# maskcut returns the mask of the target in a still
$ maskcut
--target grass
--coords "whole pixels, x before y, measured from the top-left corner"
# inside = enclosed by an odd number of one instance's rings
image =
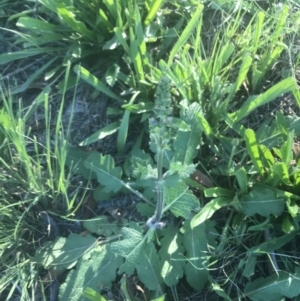
[[[262,300],[255,288],[260,287],[266,300],[298,299],[300,295],[297,232],[299,228],[299,155],[296,149],[300,134],[299,119],[299,23],[300,3],[296,1],[183,1],[114,1],[63,1],[40,1],[23,1],[21,6],[4,0],[0,5],[1,46],[0,63],[1,88],[0,99],[0,230],[0,297],[4,300],[153,300],[166,294],[165,300]],[[100,256],[109,265],[107,245],[120,257],[127,232],[148,243],[146,254],[157,253],[161,261],[172,243],[184,252],[185,262],[205,270],[200,294],[190,275],[189,267],[173,282],[167,279],[156,290],[137,265],[132,275],[123,267],[115,267],[127,271],[127,279],[116,274],[112,276],[112,285],[88,282],[84,299],[77,289],[80,285],[74,264],[88,275],[86,252],[101,267]],[[160,115],[161,129],[165,126],[181,141],[191,125],[185,114],[192,103],[199,105],[195,115],[199,138],[180,144],[169,139],[165,150],[161,149],[159,136],[153,145],[154,126],[147,126],[158,110],[154,108],[157,88],[163,75],[169,79],[173,110],[172,126]],[[181,180],[192,190],[189,200],[196,198],[202,210],[192,209],[191,230],[185,215],[175,215],[171,205],[164,204],[165,169],[174,175],[181,174]],[[180,150],[187,144],[187,156],[181,163],[190,170],[197,168],[198,175],[190,178],[177,166],[170,166],[165,157],[180,161]],[[159,209],[153,232],[137,232],[146,228],[146,220],[152,216],[156,197],[154,191],[159,190]],[[84,249],[69,267],[62,258],[75,248],[70,235],[78,235],[76,243]],[[195,243],[204,253],[194,255],[185,237],[193,237],[193,231],[206,242],[205,247],[197,238]],[[157,183],[153,190],[147,183],[155,176],[155,169],[159,172]],[[105,179],[114,178],[123,184],[119,190]],[[60,293],[55,293],[55,281],[46,282],[47,275],[58,280]],[[285,284],[292,278],[288,291],[276,284],[276,278]],[[94,242],[87,246],[83,239],[87,235],[86,228]],[[91,226],[95,217],[102,221],[96,230]],[[46,263],[44,248],[54,259]],[[121,204],[126,197],[132,201],[130,205]],[[172,222],[177,231],[167,233]],[[97,168],[106,172],[106,178],[97,173]],[[166,230],[159,230],[161,222],[167,224]],[[151,256],[154,270],[158,259]],[[159,158],[156,166],[151,150]],[[58,245],[61,254],[51,253]],[[179,155],[174,155],[168,148],[174,148]],[[273,294],[269,287],[269,283],[274,284]],[[200,229],[205,224],[206,234]],[[185,206],[192,207],[187,200]],[[95,253],[104,249],[106,253]]]

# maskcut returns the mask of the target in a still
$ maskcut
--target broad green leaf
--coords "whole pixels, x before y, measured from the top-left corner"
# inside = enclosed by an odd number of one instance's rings
[[[88,137],[78,144],[81,146],[86,146],[93,143],[98,141],[106,137],[111,135],[116,132],[117,132],[120,126],[120,121],[115,121],[93,133],[93,134]]]
[[[86,159],[84,163],[85,167],[90,169],[95,172],[96,176],[97,176],[98,182],[104,186],[104,191],[109,193],[110,191],[117,192],[121,189],[124,184],[125,183],[121,180],[122,170],[120,167],[116,167],[114,160],[110,155],[103,156],[99,153],[95,152],[89,155]]]
[[[36,252],[34,258],[36,262],[42,265],[47,269],[51,266],[57,269],[61,269],[65,268],[69,269],[72,268],[81,257],[95,247],[96,243],[96,239],[89,235],[85,237],[78,235],[80,234],[71,233],[67,238],[59,237],[55,242],[51,241],[47,242],[40,248]]]
[[[283,212],[285,205],[285,200],[282,198],[277,198],[274,191],[270,188],[265,188],[258,186],[254,186],[252,191],[247,195],[241,196],[241,204],[243,212],[248,216],[252,216],[256,214],[267,217],[271,215],[278,216]]]
[[[122,240],[115,242],[111,243],[111,248],[112,252],[127,259],[120,268],[119,273],[120,274],[124,272],[129,275],[132,275],[134,271],[136,263],[140,256],[143,251],[144,253],[144,247],[145,241],[144,241],[142,233],[134,229],[127,228],[123,227],[121,231],[122,236]]]
[[[182,236],[177,230],[172,227],[168,227],[163,229],[162,233],[163,237],[160,241],[161,247],[158,253],[161,263],[160,262],[161,270],[161,274],[165,284],[170,287],[176,285],[181,277],[183,277],[184,267],[185,263],[182,259],[182,255],[185,251],[182,242]]]
[[[97,78],[93,75],[87,70],[81,66],[77,65],[74,68],[75,73],[81,77],[81,78],[94,87],[94,88],[103,93],[114,99],[119,101],[123,103],[124,101],[118,96],[114,93],[108,88]]]
[[[255,132],[251,129],[246,129],[244,133],[244,136],[248,152],[249,155],[256,169],[259,173],[262,177],[263,176],[265,172],[264,169],[262,162],[260,158],[259,146],[255,136]]]
[[[96,175],[91,169],[86,167],[84,163],[85,159],[91,154],[86,152],[85,152],[76,147],[68,147],[67,152],[66,161],[65,163],[68,168],[73,172],[71,173],[79,174],[83,175],[86,179],[95,179]]]
[[[228,114],[234,123],[236,123],[248,115],[254,110],[263,105],[266,104],[275,99],[281,95],[285,93],[293,91],[295,87],[296,83],[294,78],[289,77],[285,79],[274,85],[262,94],[254,97],[250,96],[244,103],[240,109],[233,113],[229,114]]]
[[[155,246],[152,242],[147,243],[145,239],[142,234],[138,231],[133,229],[127,228],[122,228],[122,234],[123,240],[116,242],[111,243],[111,249],[115,254],[123,256],[125,258],[125,262],[121,266],[118,273],[125,273],[131,276],[136,268],[140,282],[141,281],[146,285],[148,289],[153,290],[157,290],[161,291],[162,278],[160,274],[160,269],[159,260]]]
[[[195,215],[191,221],[191,227],[194,228],[201,224],[210,218],[216,211],[225,206],[229,206],[232,201],[233,200],[225,197],[219,197],[210,201],[203,207],[199,213]]]
[[[75,269],[70,271],[64,283],[60,286],[59,295],[59,300],[81,301],[84,292],[88,287],[99,292],[99,287],[111,287],[112,283],[116,278],[116,272],[123,261],[122,257],[114,255],[107,244],[103,246],[98,246],[81,258],[78,262]]]
[[[83,222],[83,224],[84,228],[93,233],[106,237],[119,234],[120,230],[121,232],[121,227],[125,226],[128,222],[126,219],[122,218],[123,219],[113,220],[113,221],[107,216],[98,216],[98,217],[87,220]]]
[[[183,231],[184,231],[183,244],[186,250],[185,256],[187,261],[185,268],[186,280],[196,291],[200,291],[204,286],[207,280],[209,274],[207,266],[209,263],[209,256],[207,256],[207,241],[205,232],[206,228],[205,223],[202,224],[194,228],[192,228],[190,224],[190,220],[186,220],[184,224]]]
[[[199,208],[199,201],[189,189],[185,183],[179,183],[174,187],[164,187],[165,206],[163,212],[169,210],[177,217],[181,216],[186,219],[190,219],[191,210],[195,210],[195,209]]]
[[[197,8],[191,19],[185,28],[182,32],[177,41],[173,47],[170,53],[168,61],[168,65],[170,66],[175,56],[179,51],[181,47],[183,47],[186,43],[189,37],[191,36],[201,17],[202,12],[204,7],[203,5],[199,3]]]
[[[293,274],[284,271],[280,271],[266,278],[259,278],[252,282],[247,283],[244,291],[244,295],[249,298],[253,301],[270,301],[281,300],[284,298],[293,298],[300,295],[300,269],[296,267],[296,272]]]

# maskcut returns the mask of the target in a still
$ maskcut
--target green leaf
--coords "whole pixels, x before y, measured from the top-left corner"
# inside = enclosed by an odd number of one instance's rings
[[[290,180],[290,177],[288,169],[286,164],[282,162],[278,162],[274,164],[272,169],[286,185],[293,186],[293,184]]]
[[[184,165],[190,164],[197,154],[197,148],[200,144],[202,132],[201,127],[198,121],[197,115],[201,110],[199,104],[194,103],[188,107],[186,111],[182,114],[181,118],[186,124],[190,126],[190,131],[184,130],[184,131],[179,129],[175,142],[173,144],[173,148],[175,152],[175,161],[180,161]]]
[[[152,242],[146,243],[146,237],[143,237],[142,233],[136,230],[128,228],[122,228],[122,232],[123,240],[117,242],[111,243],[111,249],[115,254],[123,256],[125,258],[125,262],[121,265],[118,274],[125,273],[131,276],[136,268],[140,282],[141,281],[146,285],[148,289],[161,291],[162,278],[160,274],[160,270],[159,259],[155,246]]]
[[[64,22],[72,29],[77,32],[81,34],[86,38],[87,38],[93,42],[97,40],[94,32],[88,29],[84,23],[75,19],[75,15],[69,10],[65,7],[62,6],[64,5],[57,4],[57,11],[59,15],[63,22]]]
[[[202,13],[204,7],[203,5],[199,3],[197,8],[191,19],[185,28],[175,44],[172,49],[170,53],[168,61],[168,65],[170,66],[175,56],[179,51],[181,47],[183,47],[186,43],[189,37],[190,37],[198,23]]]
[[[18,51],[14,52],[4,53],[6,54],[0,54],[0,65],[3,65],[15,60],[27,58],[31,56],[34,56],[40,54],[48,54],[55,51],[56,52],[58,52],[62,49],[56,48],[44,47],[46,48],[31,48]]]
[[[256,263],[257,261],[257,255],[254,254],[250,252],[247,257],[246,263],[242,275],[250,280],[250,277],[254,275]]]
[[[118,74],[120,70],[120,67],[116,64],[112,64],[107,70],[105,74],[105,79],[109,86],[113,87],[117,79]]]
[[[190,219],[191,210],[199,209],[199,201],[194,195],[188,188],[188,186],[184,183],[180,183],[173,187],[164,187],[165,206],[163,212],[170,210],[177,217],[181,216],[186,219]]]
[[[77,260],[95,246],[96,240],[95,238],[89,235],[85,237],[78,235],[80,234],[71,233],[67,238],[59,237],[56,241],[52,242],[48,242],[44,244],[41,248],[36,251],[34,258],[36,262],[44,266],[46,269],[52,266],[56,269],[64,269],[62,268],[70,269],[76,264]]]
[[[194,228],[209,219],[216,211],[225,206],[229,206],[232,201],[233,200],[225,197],[219,197],[210,201],[203,207],[199,213],[195,215],[191,221],[191,227]]]
[[[120,121],[115,121],[117,122],[113,122],[106,126],[102,128],[95,132],[91,135],[78,144],[81,146],[86,146],[93,143],[98,141],[106,137],[111,135],[116,132],[117,132],[120,126]]]
[[[126,260],[120,268],[119,273],[120,274],[124,272],[128,274],[128,275],[132,275],[134,271],[135,265],[140,256],[141,252],[143,252],[144,246],[144,241],[142,233],[134,229],[127,228],[123,227],[121,232],[123,239],[119,241],[111,243],[111,250],[116,254],[126,258]]]
[[[282,198],[278,198],[275,193],[272,189],[260,186],[254,186],[252,191],[250,194],[242,196],[241,200],[241,204],[243,212],[248,216],[252,216],[256,214],[267,217],[271,215],[278,216],[284,211],[285,204],[285,200]]]
[[[117,192],[124,186],[124,182],[121,180],[122,170],[120,167],[115,167],[115,163],[113,158],[109,155],[103,156],[99,153],[95,152],[89,155],[86,159],[84,163],[85,167],[90,169],[95,172],[96,176],[97,176],[98,182],[104,186],[104,192]]]
[[[68,147],[67,151],[66,162],[65,162],[68,167],[72,172],[76,174],[80,174],[84,176],[84,178],[89,179],[95,179],[96,175],[91,169],[86,167],[84,163],[85,159],[91,154],[86,152],[85,152],[76,147]]]
[[[163,2],[163,0],[154,0],[152,1],[151,2],[151,6],[149,11],[144,21],[144,25],[146,26],[150,24],[150,23],[156,15],[156,14]]]
[[[218,284],[214,283],[212,283],[212,289],[215,293],[216,292],[217,295],[223,298],[223,300],[228,301],[232,301],[232,300],[226,293]]]
[[[170,287],[176,285],[181,277],[183,276],[185,263],[182,259],[182,255],[185,251],[182,242],[182,236],[177,230],[172,227],[168,227],[163,229],[162,233],[163,237],[160,241],[161,247],[158,253],[161,261],[160,265],[161,267],[161,274],[163,278],[165,284]]]
[[[260,154],[257,139],[256,141],[255,132],[251,129],[246,129],[244,133],[244,136],[248,152],[249,155],[256,169],[259,173],[262,177],[263,176],[265,172],[264,169],[262,162],[260,158]]]
[[[183,229],[184,233],[183,244],[186,250],[186,254],[185,254],[187,261],[185,268],[186,280],[196,291],[200,291],[204,286],[207,280],[209,273],[206,265],[208,265],[209,257],[207,254],[207,241],[205,232],[206,228],[205,223],[202,224],[194,228],[191,227],[189,220],[186,220]]]
[[[88,287],[84,290],[83,294],[83,298],[84,297],[92,301],[107,301],[106,299],[94,290]]]
[[[114,99],[123,103],[125,101],[122,99],[105,86],[100,80],[93,75],[87,70],[79,65],[75,65],[74,68],[75,73],[78,75],[85,81],[94,87],[94,88],[103,93]]]
[[[235,174],[236,176],[237,181],[240,187],[242,193],[247,193],[248,191],[248,180],[247,173],[244,167],[242,167],[238,169]]]
[[[251,96],[246,100],[240,109],[233,113],[229,114],[229,117],[236,123],[248,115],[254,110],[263,105],[266,104],[275,99],[281,95],[285,93],[293,91],[295,87],[296,83],[295,84],[295,79],[290,77],[285,79],[278,83],[274,85],[269,89],[267,91],[260,95],[255,97]]]
[[[17,88],[14,88],[11,92],[11,94],[15,94],[23,92],[28,89],[28,88],[43,72],[51,65],[52,65],[57,58],[54,58],[42,66],[42,67],[37,69],[33,74],[29,76],[25,82]]]
[[[245,296],[249,298],[253,301],[272,301],[281,300],[284,298],[293,298],[300,295],[300,268],[296,268],[296,272],[293,274],[284,271],[280,271],[266,278],[260,278],[252,282],[247,283],[244,292]]]
[[[214,198],[218,197],[222,197],[233,198],[234,196],[234,192],[232,190],[224,188],[218,187],[213,187],[211,188],[207,188],[204,190],[205,196],[210,198],[212,197]]]
[[[24,28],[28,30],[34,30],[40,32],[45,32],[52,33],[56,31],[58,26],[45,21],[39,20],[34,18],[26,17],[20,17],[17,22],[16,24],[19,28],[20,27]]]
[[[87,288],[90,288],[99,292],[99,287],[106,287],[110,288],[112,283],[116,277],[116,272],[123,260],[120,256],[116,256],[110,251],[109,246],[105,245],[103,246],[98,246],[78,261],[76,268],[70,271],[64,283],[60,287],[59,296],[59,300],[80,301],[82,300],[82,295]]]
[[[111,221],[108,216],[98,216],[98,217],[87,220],[83,222],[83,226],[89,231],[98,235],[104,236],[106,237],[119,234],[121,230],[121,226],[122,227],[129,222],[125,219],[124,218],[120,219]]]

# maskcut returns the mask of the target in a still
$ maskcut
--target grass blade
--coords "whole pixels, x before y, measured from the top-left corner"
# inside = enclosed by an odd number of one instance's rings
[[[194,29],[198,23],[202,13],[204,7],[202,4],[198,4],[197,10],[196,11],[193,15],[191,19],[184,30],[183,31],[181,35],[178,39],[171,51],[169,56],[168,65],[170,66],[176,54],[179,52],[180,48],[184,46],[188,39],[191,35]]]
[[[248,115],[254,110],[263,105],[268,103],[278,97],[287,92],[293,92],[297,85],[294,78],[290,77],[283,80],[272,87],[262,94],[258,96],[254,97],[249,97],[239,110],[233,113],[229,114],[229,116],[232,120],[235,123],[239,121]]]
[[[75,73],[81,77],[84,80],[91,85],[96,89],[101,92],[116,100],[117,100],[123,103],[125,101],[122,99],[105,86],[100,80],[93,75],[87,70],[81,66],[77,65],[74,68]]]

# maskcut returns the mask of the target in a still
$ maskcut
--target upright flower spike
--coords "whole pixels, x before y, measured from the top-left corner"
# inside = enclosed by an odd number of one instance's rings
[[[150,131],[150,144],[152,148],[157,150],[158,146],[162,149],[168,149],[168,145],[169,145],[172,138],[172,119],[171,115],[173,111],[172,107],[172,103],[171,96],[169,89],[170,83],[169,79],[165,76],[161,78],[161,79],[158,85],[156,93],[155,105],[153,111],[154,113],[154,117],[150,119],[149,125]]]
[[[153,110],[154,114],[154,117],[150,119],[149,123],[150,135],[150,145],[151,149],[157,153],[157,172],[156,187],[157,201],[156,210],[154,216],[147,221],[147,225],[152,229],[161,229],[164,225],[161,221],[162,214],[165,202],[164,197],[164,190],[163,167],[163,159],[164,151],[168,149],[171,141],[173,137],[172,132],[172,104],[171,95],[169,89],[170,82],[168,78],[164,76],[161,79],[158,85],[156,94],[155,105]]]

